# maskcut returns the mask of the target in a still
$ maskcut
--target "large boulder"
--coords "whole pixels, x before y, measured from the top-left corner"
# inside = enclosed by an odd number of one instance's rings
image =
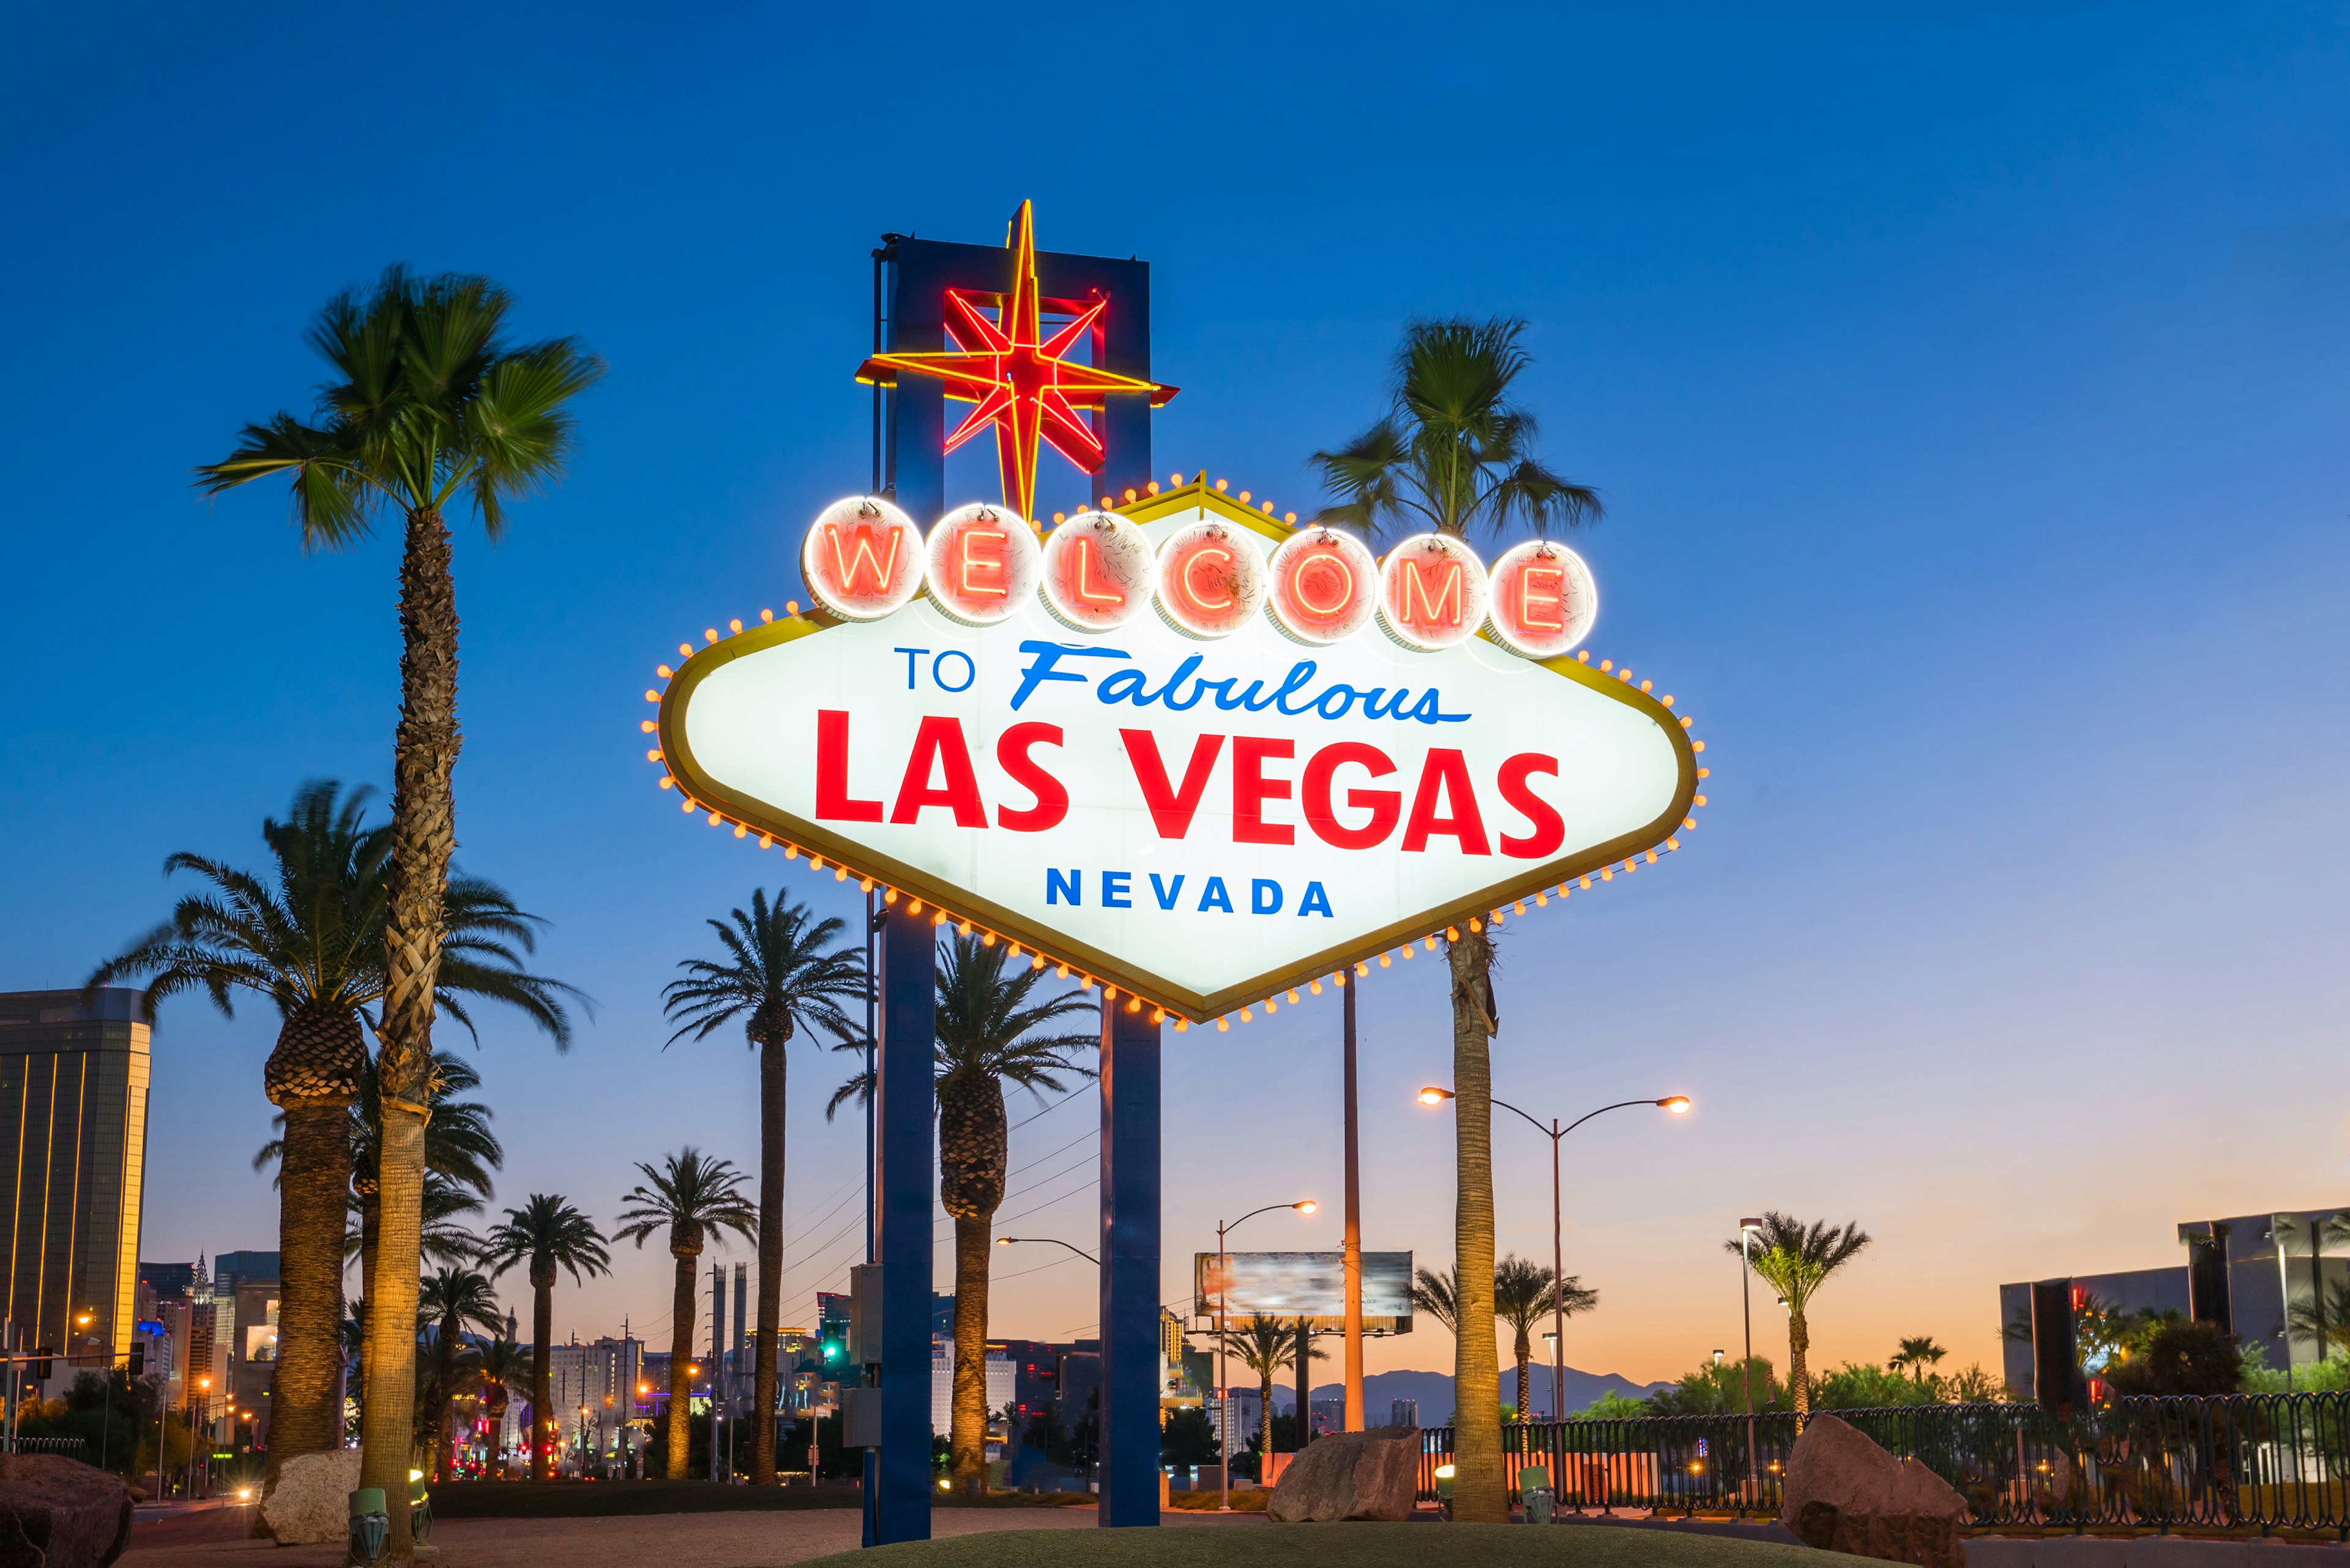
[[[1340,1521],[1402,1521],[1409,1518],[1415,1503],[1421,1438],[1416,1427],[1391,1427],[1329,1436],[1314,1440],[1284,1469],[1266,1505],[1267,1516],[1275,1522],[1320,1522]]]
[[[0,1568],[105,1568],[115,1562],[128,1542],[132,1517],[131,1491],[120,1477],[76,1460],[47,1455],[0,1456]]]
[[[360,1450],[353,1449],[299,1456],[284,1463],[276,1487],[264,1501],[259,1511],[262,1531],[281,1545],[333,1543],[348,1540],[349,1495],[359,1484]]]
[[[1790,1456],[1780,1521],[1809,1546],[1929,1568],[1964,1568],[1965,1552],[1958,1530],[1968,1513],[1963,1499],[1950,1485],[1912,1458],[1898,1461],[1871,1439],[1834,1416],[1811,1417]]]

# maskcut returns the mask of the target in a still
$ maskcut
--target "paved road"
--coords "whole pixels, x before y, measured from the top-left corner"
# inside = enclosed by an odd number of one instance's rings
[[[862,1522],[858,1510],[762,1512],[704,1513],[574,1520],[473,1520],[439,1521],[433,1534],[437,1568],[576,1568],[584,1562],[647,1562],[667,1568],[732,1568],[786,1564],[857,1547]],[[160,1516],[141,1509],[120,1568],[338,1568],[345,1555],[340,1545],[285,1548],[246,1538],[247,1510],[209,1508]],[[1096,1528],[1097,1511],[1088,1506],[1046,1509],[945,1509],[932,1511],[932,1532],[940,1538],[983,1531]],[[1263,1528],[1262,1514],[1197,1514],[1171,1511],[1163,1516],[1170,1527]]]

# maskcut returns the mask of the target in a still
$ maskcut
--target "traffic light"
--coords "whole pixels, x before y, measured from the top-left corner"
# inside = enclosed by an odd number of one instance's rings
[[[142,1344],[134,1345],[127,1352],[127,1375],[131,1377],[144,1376],[146,1346]]]
[[[31,1363],[31,1376],[38,1381],[47,1381],[52,1375],[52,1362],[46,1358],[56,1355],[54,1347],[45,1345],[35,1347],[33,1354],[43,1358]]]
[[[827,1368],[837,1367],[844,1363],[847,1355],[847,1324],[837,1320],[823,1324],[818,1339],[820,1358]]]

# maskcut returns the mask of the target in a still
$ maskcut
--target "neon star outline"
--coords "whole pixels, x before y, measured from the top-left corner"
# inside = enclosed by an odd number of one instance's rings
[[[949,454],[991,426],[995,431],[1004,505],[1032,522],[1039,442],[1047,442],[1088,476],[1100,469],[1107,456],[1104,443],[1077,410],[1104,410],[1108,395],[1143,395],[1154,410],[1169,401],[1180,389],[1071,361],[1063,357],[1092,328],[1110,302],[1098,298],[1047,340],[1041,334],[1042,298],[1035,266],[1032,202],[1024,200],[1012,222],[1006,247],[1014,253],[1013,291],[1000,299],[994,321],[981,313],[977,291],[947,289],[945,329],[955,348],[942,352],[880,353],[863,361],[858,381],[893,387],[903,373],[941,379],[947,398],[976,405],[943,443]]]

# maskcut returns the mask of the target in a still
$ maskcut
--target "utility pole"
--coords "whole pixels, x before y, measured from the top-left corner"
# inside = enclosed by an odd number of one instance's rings
[[[1343,1278],[1343,1336],[1344,1431],[1366,1429],[1359,1191],[1356,977],[1339,975],[1343,1002],[1344,1182]]]

